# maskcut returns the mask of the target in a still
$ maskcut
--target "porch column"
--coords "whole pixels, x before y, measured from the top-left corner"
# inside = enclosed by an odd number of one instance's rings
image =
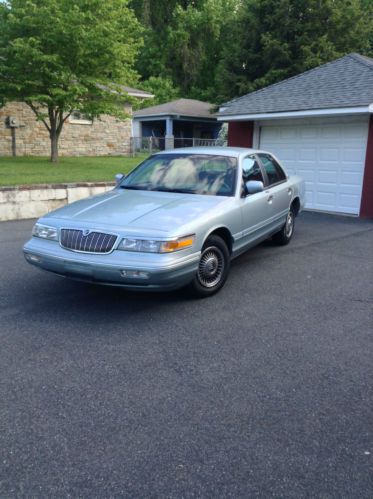
[[[170,118],[166,118],[166,125],[165,144],[165,149],[172,149],[174,148],[174,144],[173,125],[173,120]]]

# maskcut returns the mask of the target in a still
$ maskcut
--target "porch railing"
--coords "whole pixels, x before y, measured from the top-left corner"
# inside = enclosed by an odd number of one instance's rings
[[[152,137],[130,137],[130,150],[133,155],[139,152],[145,152],[150,153],[166,149],[172,149],[184,147],[215,147],[227,145],[225,140],[220,139],[186,138],[174,138],[156,137],[150,136]]]

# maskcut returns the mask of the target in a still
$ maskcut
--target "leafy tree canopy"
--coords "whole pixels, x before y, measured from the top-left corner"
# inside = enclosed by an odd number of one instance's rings
[[[148,91],[154,95],[154,99],[148,99],[143,102],[138,101],[135,105],[135,107],[143,108],[152,106],[174,100],[178,99],[181,95],[181,91],[178,87],[174,87],[172,80],[168,77],[158,77],[152,76],[147,80],[143,81],[141,84],[141,88]]]
[[[231,25],[230,40],[225,47],[218,71],[217,86],[219,99],[224,100],[271,84],[352,52],[357,52],[368,55],[371,51],[372,18],[368,14],[368,9],[360,0],[247,0],[242,5],[238,14],[239,20]]]
[[[137,64],[138,71],[145,81],[151,77],[164,78],[172,82],[172,87],[180,90],[181,96],[215,101],[214,81],[218,63],[225,43],[226,28],[237,12],[237,7],[242,0],[159,0],[155,2],[148,0],[132,0],[131,4],[134,8],[138,17],[145,27],[144,42]]]
[[[145,42],[137,63],[137,69],[144,80],[154,77],[170,79],[173,87],[180,88],[183,97],[199,98],[218,103],[286,78],[351,52],[373,55],[372,0],[200,0],[196,1],[180,0],[132,0],[131,4],[145,29]]]
[[[105,113],[120,115],[121,109],[119,105],[121,89],[118,84],[132,85],[136,83],[137,75],[133,68],[136,56],[141,43],[141,28],[126,0],[10,0],[0,8],[0,94],[6,100],[22,100],[32,108],[38,119],[42,120],[49,132],[51,139],[52,160],[56,161],[58,157],[58,141],[64,122],[73,110],[78,110],[93,117]]]

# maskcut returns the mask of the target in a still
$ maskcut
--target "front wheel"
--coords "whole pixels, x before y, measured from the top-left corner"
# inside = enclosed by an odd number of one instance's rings
[[[215,235],[208,237],[208,238],[203,246],[196,276],[190,285],[190,288],[193,294],[200,297],[205,297],[210,296],[217,292],[224,284],[228,276],[230,265],[230,258],[228,249],[226,244],[222,238]]]
[[[275,243],[279,245],[285,245],[289,243],[293,235],[294,229],[295,214],[293,209],[291,207],[287,215],[286,221],[284,225],[281,230],[273,235],[272,238]]]

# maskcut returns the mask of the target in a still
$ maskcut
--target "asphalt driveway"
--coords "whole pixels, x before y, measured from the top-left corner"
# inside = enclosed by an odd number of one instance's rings
[[[372,469],[373,449],[373,341],[373,223],[357,219],[305,213],[297,220],[296,235],[289,246],[278,248],[266,243],[235,260],[225,289],[210,299],[192,300],[182,292],[157,295],[132,294],[122,290],[68,281],[39,271],[25,263],[20,249],[31,231],[32,221],[0,223],[0,497],[85,497],[152,497],[371,498],[373,494]]]

